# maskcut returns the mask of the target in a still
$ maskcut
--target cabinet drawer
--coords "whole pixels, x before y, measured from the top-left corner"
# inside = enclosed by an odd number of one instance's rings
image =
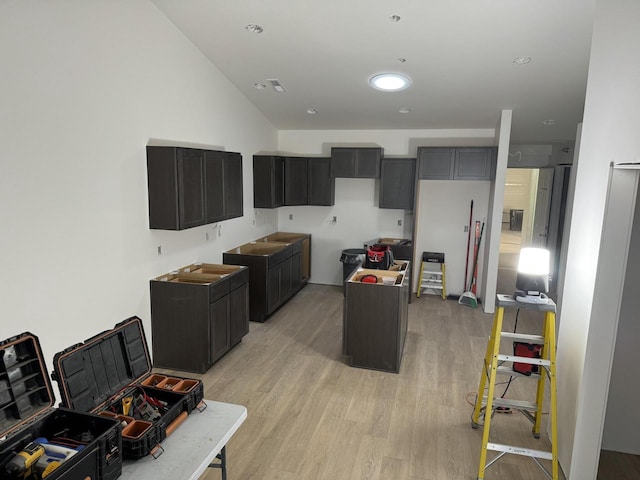
[[[209,298],[210,304],[221,298],[229,293],[230,289],[230,284],[229,280],[225,278],[225,279],[209,285]]]
[[[281,249],[275,252],[268,257],[268,267],[269,269],[281,263],[285,260],[291,256],[291,245],[286,245]]]
[[[291,247],[291,255],[294,255],[301,252],[302,251],[302,247],[303,241],[301,240],[299,241],[297,241],[291,244],[290,249]]]
[[[248,267],[238,271],[228,277],[229,289],[231,291],[241,286],[249,281],[249,271]]]

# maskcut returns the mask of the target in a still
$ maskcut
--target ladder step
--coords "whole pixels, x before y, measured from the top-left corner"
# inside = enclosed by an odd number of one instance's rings
[[[513,370],[512,366],[501,365],[497,369],[497,374],[507,375],[515,377],[521,377],[539,379],[540,375],[539,373],[535,373],[533,372],[529,375],[522,374]]]
[[[550,361],[545,359],[539,358],[525,357],[510,355],[498,354],[498,361],[507,362],[524,363],[534,365],[538,365],[546,367],[550,367]]]
[[[544,337],[540,335],[522,334],[515,333],[509,332],[501,332],[501,338],[506,339],[520,340],[529,343],[537,344],[542,345],[544,344]]]
[[[507,407],[518,410],[535,411],[537,410],[537,404],[534,402],[530,402],[519,400],[500,398],[494,398],[492,404],[496,407]],[[486,406],[487,400],[486,395],[482,400],[482,405]]]
[[[487,448],[488,450],[504,452],[505,453],[514,454],[544,459],[547,460],[552,460],[552,453],[550,452],[507,445],[494,443],[488,443]]]

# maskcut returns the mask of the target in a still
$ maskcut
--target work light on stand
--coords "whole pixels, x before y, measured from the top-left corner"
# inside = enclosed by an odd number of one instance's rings
[[[520,254],[517,272],[516,283],[516,291],[514,295],[515,300],[519,302],[526,303],[543,304],[548,302],[548,298],[546,294],[549,288],[549,272],[550,254],[547,249],[527,247],[521,249]]]

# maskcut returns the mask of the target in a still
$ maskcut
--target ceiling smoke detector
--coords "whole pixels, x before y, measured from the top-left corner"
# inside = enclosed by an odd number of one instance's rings
[[[400,21],[401,19],[402,18],[398,15],[394,14],[395,15],[391,15],[389,18],[390,21],[395,23]]]
[[[253,84],[255,89],[261,90],[266,89],[266,85],[262,83],[256,82]]]
[[[392,92],[403,90],[409,87],[410,83],[411,83],[409,78],[401,74],[395,73],[383,73],[375,75],[369,79],[369,82],[372,87],[378,90]]]
[[[516,57],[513,61],[513,63],[520,65],[522,65],[530,63],[532,60],[532,58],[527,56],[519,56],[521,57]]]
[[[285,92],[285,88],[282,85],[278,79],[267,79],[267,81],[272,87],[275,91],[281,93]]]
[[[400,112],[398,113],[406,114],[411,112],[411,109],[406,107],[403,107],[398,110]]]
[[[551,119],[547,119],[542,121],[543,124],[548,126],[553,125],[554,125],[558,122],[555,120]]]
[[[257,34],[259,34],[263,32],[263,27],[257,24],[248,24],[243,28],[249,32]]]
[[[312,115],[316,115],[318,112],[318,110],[314,108],[308,108],[306,111],[307,114]]]

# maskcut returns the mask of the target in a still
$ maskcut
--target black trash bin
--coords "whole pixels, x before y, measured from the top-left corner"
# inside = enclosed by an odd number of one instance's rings
[[[343,264],[343,282],[347,280],[347,279],[359,265],[363,263],[365,259],[366,252],[367,251],[361,248],[356,249],[347,249],[343,250],[341,255],[340,260]]]

